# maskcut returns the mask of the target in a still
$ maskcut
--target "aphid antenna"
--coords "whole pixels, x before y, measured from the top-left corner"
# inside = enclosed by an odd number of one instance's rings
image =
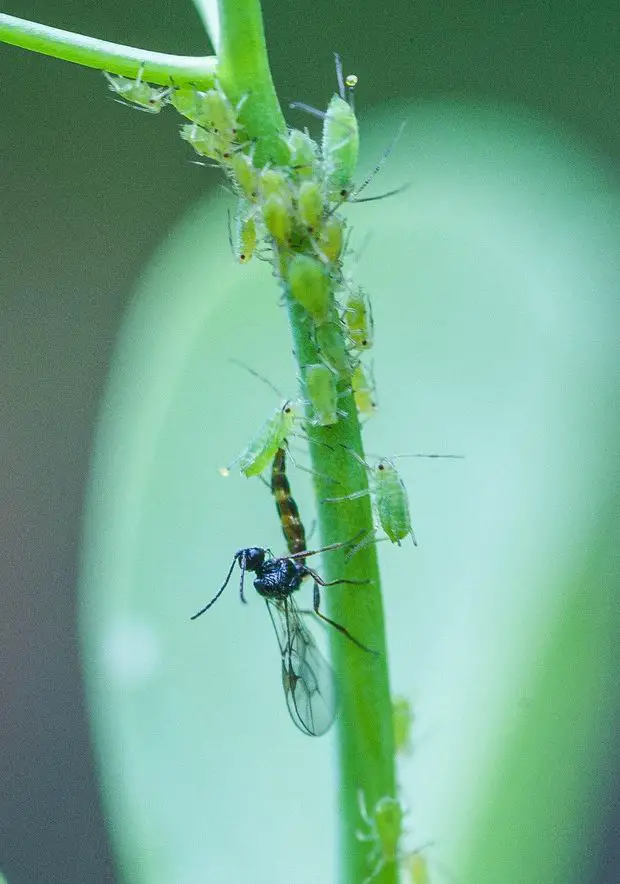
[[[289,104],[289,108],[303,111],[319,119],[324,120],[328,113],[305,103],[304,102],[294,101]]]
[[[291,461],[297,469],[314,476],[316,476],[332,483],[341,484],[339,480],[320,472],[314,470],[299,463],[293,456],[290,449],[290,446],[287,445],[288,454]]]
[[[189,164],[193,164],[199,166],[210,168],[219,168],[219,165],[215,163],[211,163],[203,161],[191,160],[190,159]],[[219,185],[230,193],[232,192],[223,186],[225,185]]]
[[[286,399],[283,393],[267,378],[240,360],[233,357],[230,357],[229,361],[239,366],[254,376],[265,384],[277,394],[282,399]]]
[[[372,182],[391,154],[401,136],[406,125],[406,121],[402,122],[394,138],[383,154],[379,161],[367,176],[361,185],[336,202],[328,214],[328,217],[338,210],[345,202],[354,203],[359,203],[375,201],[387,198],[401,193],[410,187],[410,181],[404,184],[378,195],[370,197],[358,198],[359,194]]]
[[[416,458],[439,459],[465,459],[465,455],[453,454],[425,453],[405,453],[403,454],[396,454],[392,455],[388,458],[382,458],[391,460],[403,458]]]

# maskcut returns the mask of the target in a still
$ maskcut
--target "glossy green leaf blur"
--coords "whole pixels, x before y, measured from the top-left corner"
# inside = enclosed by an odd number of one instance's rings
[[[396,198],[348,209],[354,248],[362,247],[357,275],[372,297],[376,333],[375,364],[379,413],[366,427],[367,450],[376,456],[419,451],[464,454],[464,461],[401,461],[419,547],[381,545],[394,687],[414,700],[413,752],[400,766],[411,850],[430,840],[429,863],[435,874],[490,882],[528,868],[527,880],[550,883],[587,866],[590,801],[601,773],[617,698],[612,680],[615,567],[608,541],[618,524],[608,480],[617,457],[618,421],[609,405],[616,381],[619,188],[607,169],[576,141],[525,114],[446,102],[394,106],[389,113],[363,117],[363,162],[371,168],[403,118],[408,128],[376,187],[411,186]],[[274,282],[258,261],[239,270],[228,248],[222,219],[230,199],[223,193],[196,205],[155,254],[137,288],[120,337],[101,417],[89,499],[82,604],[85,651],[106,802],[127,880],[155,882],[208,879],[312,882],[332,879],[334,849],[330,738],[304,740],[288,719],[280,682],[277,644],[259,597],[242,607],[234,584],[202,619],[188,619],[220,587],[236,549],[250,544],[282,549],[272,496],[258,481],[219,474],[277,404],[277,395],[228,360],[241,358],[291,397],[297,392],[286,325]],[[290,467],[289,476],[307,526],[313,521],[304,473]]]

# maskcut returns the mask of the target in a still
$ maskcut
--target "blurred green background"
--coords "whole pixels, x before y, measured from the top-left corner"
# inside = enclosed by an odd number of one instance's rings
[[[204,621],[190,627],[185,619],[219,584],[235,548],[252,543],[280,546],[272,502],[259,485],[217,475],[274,405],[272,394],[225,361],[237,355],[290,391],[294,381],[284,319],[265,266],[234,267],[222,218],[229,203],[218,172],[191,165],[173,113],[151,117],[114,104],[99,74],[0,45],[2,196],[0,202],[3,449],[2,661],[0,865],[10,883],[116,881],[97,791],[80,675],[77,614],[78,549],[96,423],[104,402],[89,512],[85,604],[91,682],[106,676],[110,686],[96,698],[101,745],[123,735],[123,751],[111,746],[107,803],[126,811],[131,802],[157,809],[149,825],[116,832],[129,881],[330,881],[334,830],[330,738],[313,742],[294,731],[281,698],[275,641],[260,603],[241,610],[233,590]],[[570,7],[396,4],[389,9],[320,3],[264,7],[273,73],[281,98],[324,106],[334,87],[333,50],[358,74],[364,168],[371,168],[403,118],[407,130],[376,189],[411,181],[410,190],[391,201],[348,209],[357,247],[370,232],[356,275],[372,292],[377,328],[375,363],[381,412],[368,429],[368,450],[383,454],[422,450],[463,452],[464,463],[409,462],[404,468],[420,550],[382,549],[393,688],[412,697],[418,716],[413,754],[401,767],[404,797],[411,805],[411,847],[433,840],[433,868],[441,881],[467,876],[460,861],[501,770],[511,752],[535,758],[541,684],[550,647],[576,646],[576,714],[557,715],[583,729],[582,839],[566,852],[560,812],[557,848],[572,862],[557,881],[618,882],[618,745],[611,742],[618,695],[614,677],[618,510],[610,498],[618,479],[618,340],[620,91],[617,6]],[[202,32],[192,6],[168,7],[14,2],[4,12],[122,42],[184,54],[205,52]],[[537,841],[535,827],[505,834],[527,858],[480,880],[547,881],[526,845]],[[305,480],[294,474],[306,522],[311,521]],[[553,758],[540,758],[540,779],[553,768]],[[556,758],[572,750],[558,742]]]

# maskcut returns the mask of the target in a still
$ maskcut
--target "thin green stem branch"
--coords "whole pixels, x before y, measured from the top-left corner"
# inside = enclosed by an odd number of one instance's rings
[[[224,90],[232,102],[243,102],[240,117],[249,136],[256,139],[254,157],[255,164],[261,166],[268,162],[283,164],[288,160],[283,139],[287,129],[274,86],[269,65],[259,0],[219,0],[220,40],[218,51],[218,76]]]
[[[323,572],[328,580],[348,579],[368,582],[357,586],[343,584],[322,591],[332,617],[376,653],[365,653],[335,630],[330,631],[332,660],[339,679],[341,708],[337,726],[339,773],[338,792],[340,836],[340,884],[359,884],[369,876],[369,844],[358,839],[357,832],[364,827],[360,814],[359,793],[363,794],[365,806],[372,809],[381,798],[396,795],[393,727],[383,609],[376,546],[370,543],[347,561],[344,551],[335,550],[324,557]],[[374,530],[369,496],[337,503],[324,503],[327,498],[344,496],[368,487],[366,471],[351,454],[351,450],[363,457],[359,419],[351,391],[345,387],[340,391],[339,404],[346,415],[333,426],[312,428],[310,442],[321,544],[327,545],[368,535]],[[320,361],[307,313],[293,299],[288,298],[289,316],[299,368]],[[395,863],[388,863],[373,880],[373,884],[394,884],[399,878]]]
[[[213,87],[217,60],[214,56],[196,57],[171,55],[113,43],[59,29],[0,13],[0,41],[63,60],[133,78],[137,77],[139,70],[143,68],[145,80],[153,84],[170,85],[171,81],[178,85],[190,84],[202,88]]]

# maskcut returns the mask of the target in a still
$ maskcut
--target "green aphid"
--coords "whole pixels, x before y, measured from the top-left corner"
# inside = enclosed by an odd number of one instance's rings
[[[258,170],[254,167],[251,156],[239,150],[232,154],[227,163],[228,173],[236,187],[237,191],[241,193],[247,199],[253,203],[258,199],[259,191],[259,175]]]
[[[347,199],[353,188],[353,177],[356,171],[359,153],[359,132],[356,116],[351,106],[340,96],[334,95],[329,103],[323,126],[322,151],[324,166],[326,193],[329,200],[337,201]]]
[[[398,696],[392,697],[392,712],[394,736],[394,744],[396,754],[408,754],[411,750],[411,733],[414,720],[414,715],[411,703],[406,697]]]
[[[369,473],[369,488],[336,498],[327,498],[325,502],[338,502],[357,499],[370,494],[381,527],[391,542],[400,545],[402,540],[410,535],[414,544],[417,544],[410,517],[407,493],[403,482],[393,463],[386,458],[379,460],[375,466],[371,467],[354,451],[349,452]],[[364,538],[356,548],[361,549],[369,542],[369,538]]]
[[[200,93],[197,121],[209,128],[225,141],[230,142],[236,141],[241,126],[237,115],[244,101],[242,101],[235,110],[220,87]]]
[[[303,254],[296,254],[291,259],[288,265],[288,279],[290,293],[305,309],[318,326],[327,321],[331,297],[331,283],[329,275],[322,262],[316,258]]]
[[[378,517],[382,528],[392,543],[400,544],[403,539],[410,535],[415,546],[417,543],[411,523],[408,501],[408,496],[403,482],[393,463],[388,458],[379,461],[371,471],[371,481],[374,499]]]
[[[259,172],[259,191],[263,201],[272,196],[277,196],[288,206],[292,205],[292,196],[289,181],[285,173],[280,169],[270,167],[266,167]]]
[[[241,200],[235,220],[231,237],[231,244],[236,260],[240,263],[244,264],[251,260],[255,250],[257,242],[257,232],[253,207],[248,213],[246,203]]]
[[[416,850],[406,855],[401,861],[402,868],[407,872],[411,884],[430,884],[430,875],[428,862],[421,850]]]
[[[330,306],[326,322],[315,327],[314,335],[316,344],[321,358],[341,379],[349,379],[351,372],[351,364],[341,328],[341,324],[334,307]]]
[[[323,216],[325,208],[322,188],[319,182],[315,180],[305,180],[300,184],[297,197],[297,209],[299,218],[302,224],[311,235],[318,228]]]
[[[292,230],[292,220],[288,204],[279,196],[275,194],[271,194],[264,202],[262,206],[262,214],[265,225],[268,231],[278,246],[285,248],[290,246]]]
[[[108,82],[110,90],[117,94],[123,103],[134,104],[139,109],[152,114],[159,113],[167,101],[171,91],[170,88],[154,87],[143,81],[144,66],[140,67],[136,80],[120,76],[115,76],[103,71]]]
[[[340,57],[336,54],[336,68],[339,92],[332,97],[328,106],[323,125],[322,152],[326,189],[328,200],[346,200],[353,190],[353,180],[357,166],[359,154],[359,130],[353,102],[353,90],[357,82],[357,77],[351,74],[344,80]]]
[[[358,797],[360,812],[363,821],[368,828],[367,832],[357,831],[358,840],[371,843],[369,860],[373,865],[370,875],[364,880],[363,884],[369,884],[388,866],[399,863],[402,855],[400,843],[403,832],[403,825],[405,814],[405,810],[401,802],[395,797],[385,796],[378,800],[369,815],[362,792],[360,790]]]
[[[331,426],[337,423],[339,418],[338,407],[338,397],[336,377],[326,365],[320,363],[308,365],[305,370],[305,382],[307,394],[313,409],[312,423],[318,426]]]
[[[290,153],[290,165],[298,180],[313,178],[318,162],[318,148],[316,144],[307,133],[297,129],[291,129],[288,136],[287,143]]]
[[[175,87],[170,94],[170,104],[183,116],[193,122],[200,122],[200,100],[204,93],[191,86]]]
[[[362,287],[358,286],[347,295],[342,316],[348,337],[356,350],[367,350],[372,347],[374,326],[370,302],[367,294]]]
[[[358,363],[354,369],[351,378],[351,386],[357,410],[363,416],[369,417],[375,414],[377,407],[374,385],[372,385],[368,379],[361,363]]]
[[[283,405],[279,406],[242,453],[237,460],[240,470],[248,477],[260,475],[271,463],[278,449],[284,445],[287,438],[291,433],[298,416],[294,401],[288,400]]]
[[[225,147],[222,143],[220,138],[212,132],[200,126],[196,123],[189,123],[183,125],[180,130],[181,138],[187,141],[199,155],[220,162],[225,154]]]
[[[316,243],[317,250],[327,263],[334,264],[338,264],[342,254],[344,243],[344,233],[346,224],[344,220],[341,216],[332,213],[321,225]]]

